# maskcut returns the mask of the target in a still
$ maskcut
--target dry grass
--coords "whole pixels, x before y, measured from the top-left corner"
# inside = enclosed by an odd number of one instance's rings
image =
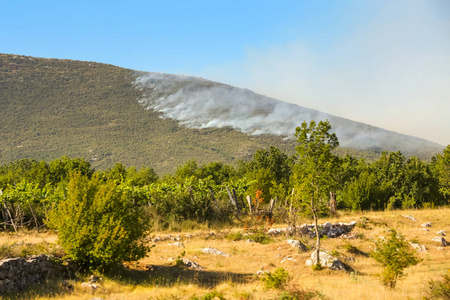
[[[213,291],[221,292],[227,299],[279,299],[281,291],[267,290],[255,274],[260,269],[272,271],[280,267],[286,268],[292,278],[290,284],[306,289],[317,291],[327,299],[420,299],[425,296],[428,280],[437,279],[450,268],[450,246],[441,251],[437,249],[438,243],[430,241],[438,230],[446,230],[450,233],[450,208],[439,209],[351,213],[341,213],[340,217],[320,220],[330,222],[359,220],[363,216],[369,219],[366,228],[356,227],[353,232],[359,233],[362,238],[354,240],[336,239],[323,239],[323,248],[340,253],[343,258],[351,256],[355,260],[349,264],[355,269],[354,274],[328,270],[315,271],[304,265],[304,261],[309,257],[311,253],[299,253],[284,241],[284,237],[275,237],[274,242],[266,245],[239,241],[234,242],[225,238],[227,231],[216,232],[213,237],[206,239],[207,232],[197,231],[192,239],[186,238],[181,234],[185,249],[170,244],[174,241],[159,241],[146,258],[124,270],[105,276],[100,288],[95,293],[81,289],[81,281],[72,281],[76,289],[72,292],[64,292],[59,282],[49,282],[13,298],[60,299],[91,299],[95,297],[107,299],[188,299],[193,296],[199,297]],[[426,246],[428,252],[416,254],[423,259],[419,264],[406,270],[408,275],[398,283],[395,290],[385,289],[376,276],[381,270],[374,260],[366,255],[372,250],[373,245],[372,241],[386,234],[385,229],[394,227],[409,240],[414,240]],[[0,243],[23,241],[29,243],[54,242],[57,238],[49,233],[39,233],[30,232],[15,234],[0,234]],[[195,261],[203,267],[205,271],[196,271],[176,266],[176,262],[167,260],[181,255],[185,250],[185,257]],[[213,247],[233,256],[230,257],[214,256],[200,251],[201,247]],[[357,254],[349,253],[344,246],[349,243],[361,251]],[[427,231],[422,230],[421,223],[432,222],[433,226]],[[291,255],[296,261],[281,262],[286,255]],[[415,223],[402,215],[412,215],[419,221]],[[243,229],[234,228],[235,231]],[[308,241],[313,244],[313,240]]]

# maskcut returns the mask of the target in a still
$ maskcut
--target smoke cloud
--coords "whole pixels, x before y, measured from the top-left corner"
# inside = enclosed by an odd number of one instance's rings
[[[138,101],[146,108],[160,112],[162,117],[176,119],[183,125],[192,128],[216,128],[231,127],[242,132],[254,135],[270,134],[288,137],[293,136],[296,127],[300,126],[302,122],[329,120],[339,139],[341,145],[345,147],[364,148],[378,147],[391,150],[404,150],[406,143],[409,148],[419,148],[430,143],[423,140],[394,133],[361,123],[352,121],[257,94],[249,90],[234,87],[198,78],[156,73],[144,73],[136,79],[135,86],[143,91],[143,97]]]

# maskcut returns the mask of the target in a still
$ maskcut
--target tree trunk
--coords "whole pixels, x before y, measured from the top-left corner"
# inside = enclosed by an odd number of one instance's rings
[[[320,237],[318,227],[318,222],[317,215],[315,207],[314,198],[315,197],[311,196],[311,207],[313,215],[315,228],[316,238],[316,264],[320,264],[320,259],[319,255],[320,249]]]
[[[332,215],[335,215],[337,211],[336,206],[336,200],[335,193],[332,191],[330,191],[330,210]]]
[[[220,209],[219,208],[217,200],[214,195],[214,192],[212,187],[210,186],[209,188],[211,196],[212,199],[215,204],[216,210]]]
[[[252,200],[250,195],[247,195],[246,198],[248,203],[250,214],[253,214],[252,204]]]
[[[36,214],[35,213],[30,202],[29,204],[28,202],[30,210],[33,216],[35,223],[36,229],[39,233],[39,227]]]

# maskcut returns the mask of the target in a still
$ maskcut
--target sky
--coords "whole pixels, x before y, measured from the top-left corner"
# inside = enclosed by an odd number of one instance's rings
[[[353,120],[433,141],[445,146],[450,144],[450,0],[320,0],[270,1],[260,0],[154,1],[150,0],[106,1],[82,0],[70,1],[1,0],[0,5],[0,53],[27,55],[39,57],[94,61],[136,70],[196,76],[248,89],[271,97]]]

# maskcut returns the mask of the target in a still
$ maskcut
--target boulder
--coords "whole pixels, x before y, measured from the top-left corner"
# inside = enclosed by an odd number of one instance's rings
[[[308,247],[301,242],[302,241],[291,239],[289,239],[285,241],[293,247],[296,248],[301,252],[305,252],[308,251]]]
[[[352,268],[337,258],[333,256],[328,252],[325,250],[321,250],[319,253],[320,264],[324,267],[328,267],[330,269],[335,270],[346,271],[350,271],[353,269]],[[317,264],[316,256],[316,252],[314,251],[313,251],[309,260],[308,260],[304,263],[308,266],[311,266]]]
[[[195,270],[204,270],[199,264],[193,261],[186,258],[182,258],[181,260],[184,265]]]
[[[201,250],[204,254],[205,253],[216,255],[219,255],[227,257],[231,257],[231,255],[225,253],[217,249],[210,247],[206,247],[208,248],[201,248]]]
[[[412,216],[410,215],[405,215],[402,217],[408,218],[413,221],[416,222],[418,221]]]
[[[438,235],[439,236],[446,236],[446,230],[441,230],[435,233]]]
[[[427,227],[431,227],[432,226],[432,222],[429,222],[421,224],[422,227],[426,228]]]
[[[433,238],[432,241],[435,241],[441,243],[441,246],[444,247],[448,246],[448,242],[444,239],[445,238],[441,236],[437,236]]]
[[[418,252],[426,252],[426,247],[423,245],[422,245],[415,243],[410,242],[410,245]]]

